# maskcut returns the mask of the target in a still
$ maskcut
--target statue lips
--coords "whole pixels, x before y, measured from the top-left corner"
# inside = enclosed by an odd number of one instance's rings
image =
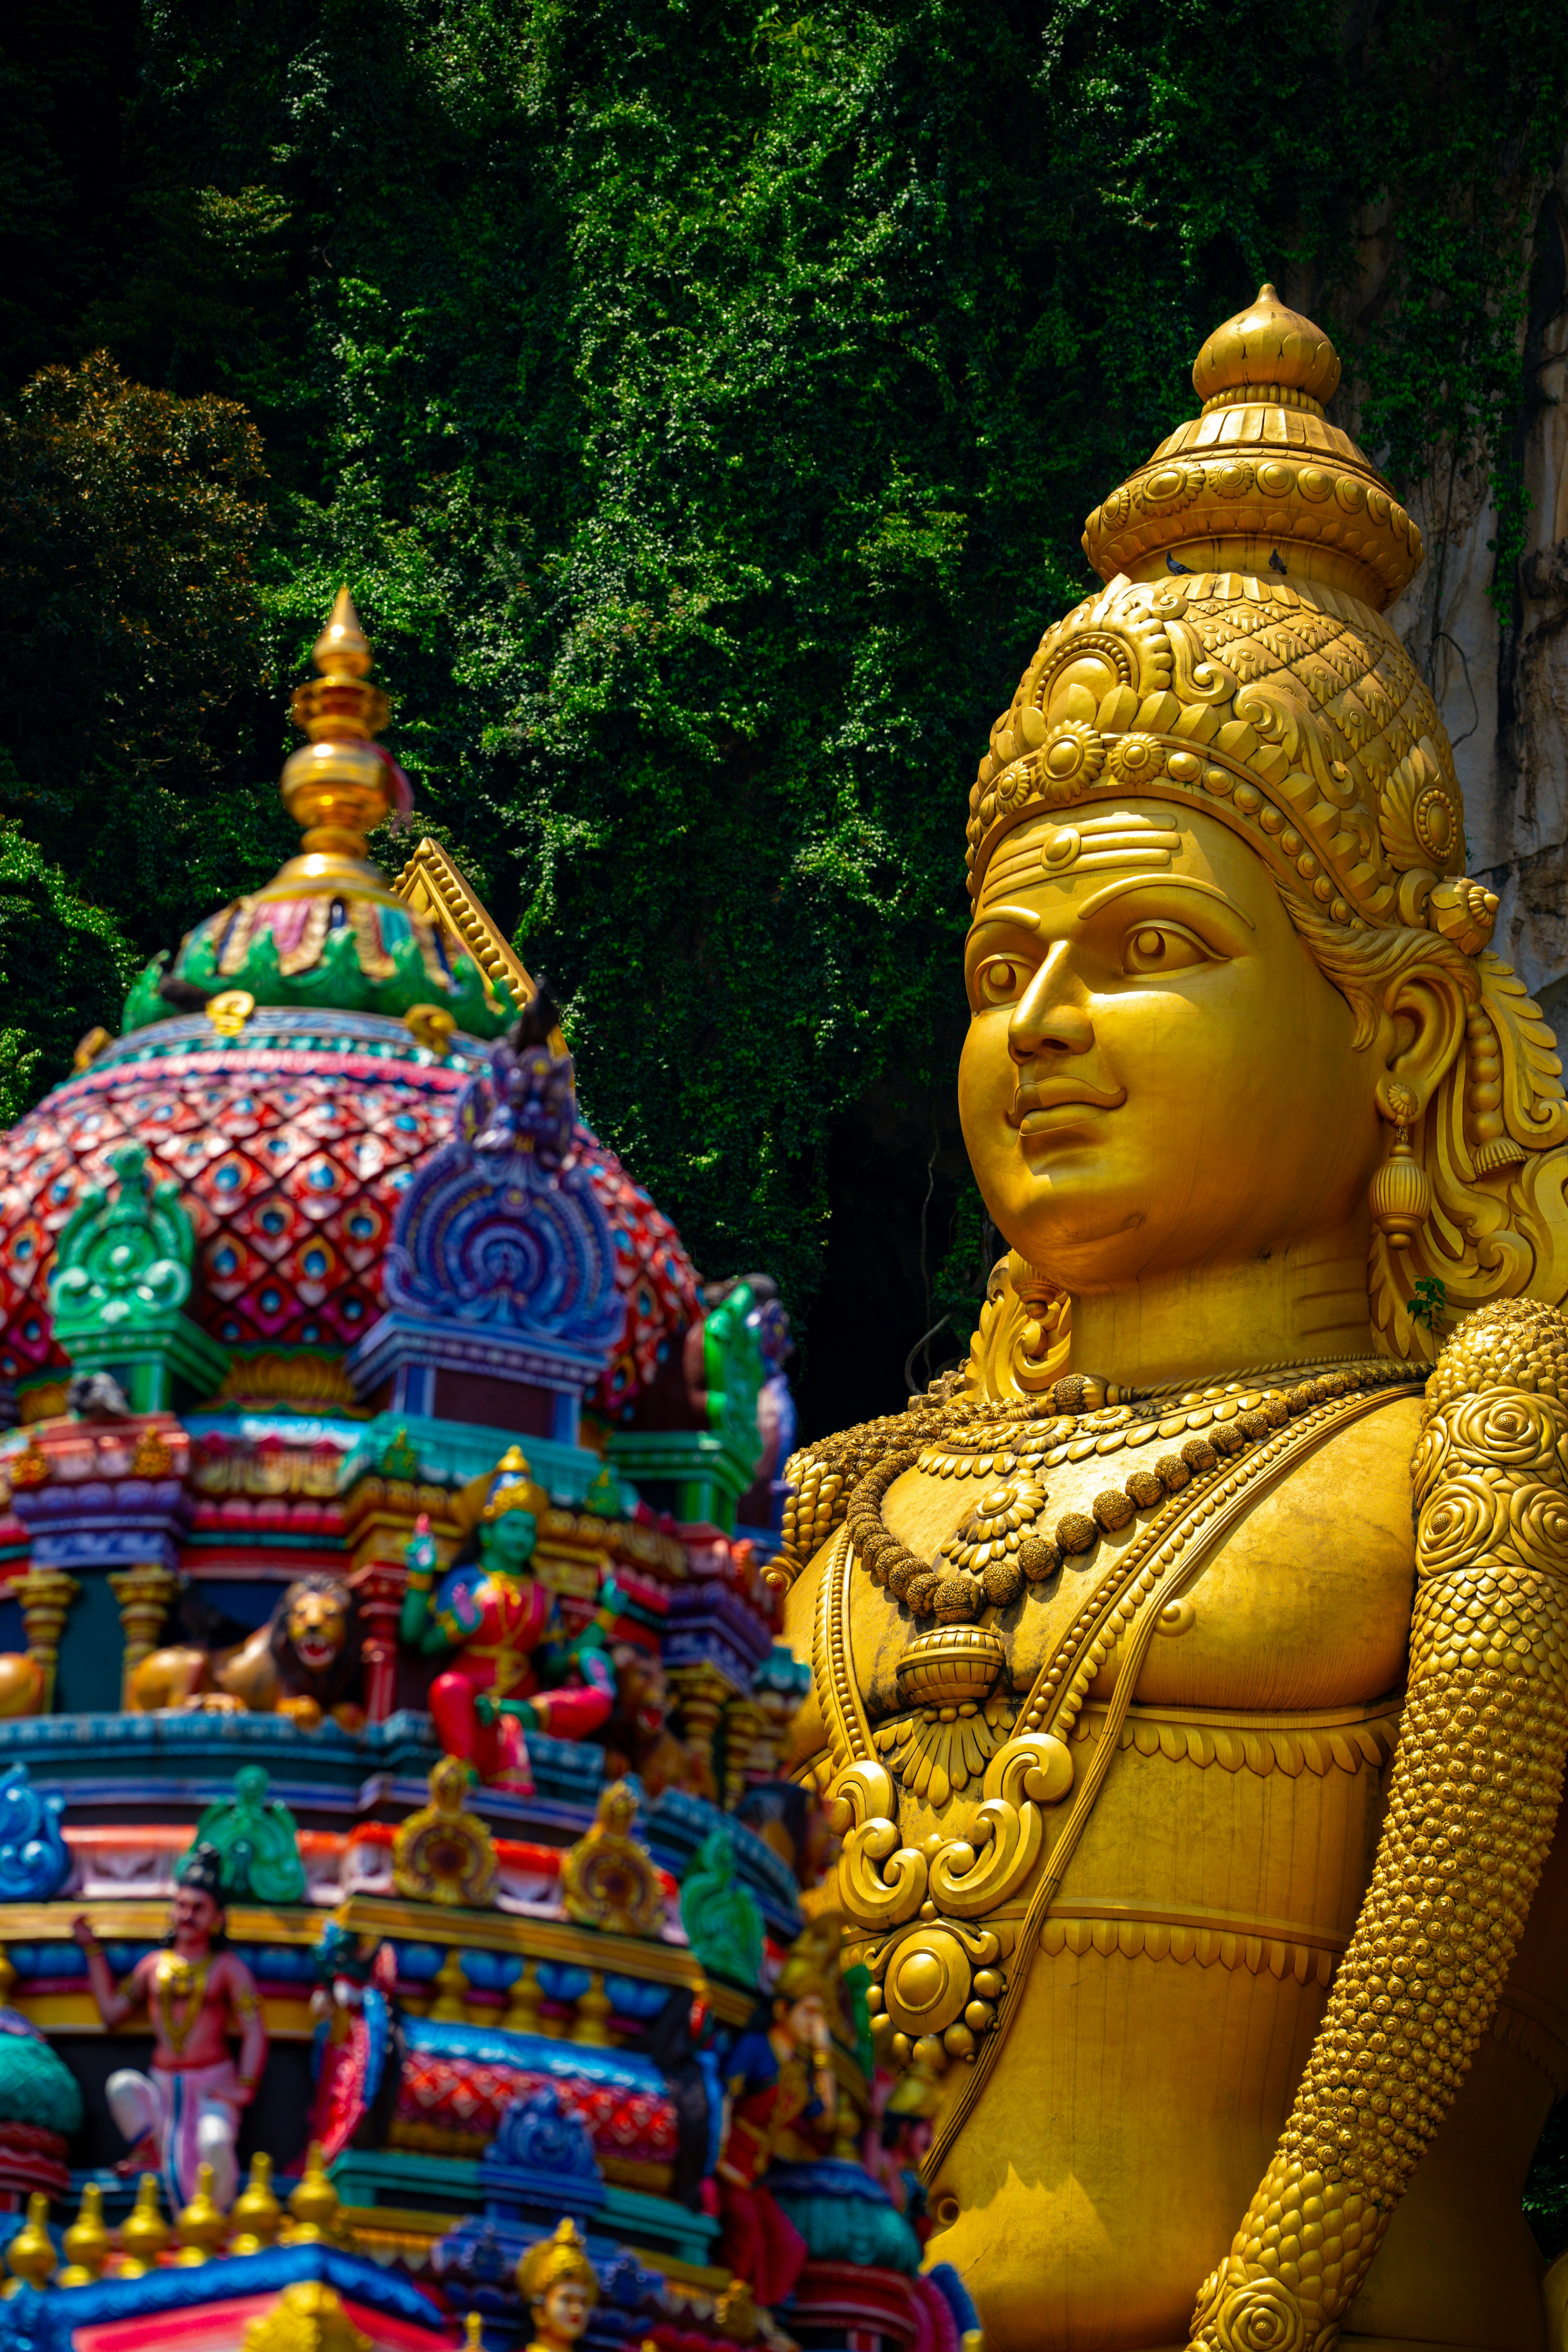
[[[1008,1124],[1017,1129],[1023,1142],[1081,1125],[1083,1119],[1071,1114],[1116,1109],[1127,1100],[1125,1087],[1107,1090],[1080,1076],[1020,1084],[1016,1089],[1007,1112]]]

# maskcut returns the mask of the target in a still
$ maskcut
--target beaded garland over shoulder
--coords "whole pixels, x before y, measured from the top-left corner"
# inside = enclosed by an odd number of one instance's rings
[[[1208,1383],[1124,1389],[1092,1375],[1068,1374],[1040,1398],[996,1402],[952,1392],[950,1380],[909,1402],[905,1412],[865,1423],[796,1453],[786,1468],[791,1492],[772,1580],[786,1589],[841,1524],[875,1585],[886,1587],[917,1616],[963,1623],[1052,1580],[1067,1555],[1087,1555],[1104,1533],[1117,1532],[1226,1457],[1237,1456],[1314,1405],[1353,1391],[1410,1382],[1410,1367],[1372,1358],[1253,1367]],[[880,1514],[887,1493],[910,1467],[942,1478],[989,1480],[973,1510],[931,1561],[921,1559],[889,1531]],[[1065,1463],[1148,1448],[1159,1440],[1168,1446],[1095,1496],[1091,1512],[1063,1512],[1047,1536],[1041,1523],[1049,1497],[1040,1475]]]

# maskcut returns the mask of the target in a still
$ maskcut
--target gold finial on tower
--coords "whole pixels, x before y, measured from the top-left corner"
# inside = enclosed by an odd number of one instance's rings
[[[1382,610],[1406,587],[1424,556],[1420,530],[1350,436],[1326,417],[1324,407],[1340,382],[1340,358],[1323,330],[1283,304],[1267,282],[1255,301],[1211,333],[1193,367],[1193,383],[1204,404],[1201,415],[1179,425],[1087,520],[1081,544],[1102,579],[1152,583],[1176,575],[1250,575],[1269,584],[1312,583]]]
[[[305,857],[333,861],[320,869],[324,877],[348,860],[352,878],[362,881],[367,858],[366,835],[385,819],[398,795],[398,771],[372,743],[391,713],[386,695],[366,681],[373,654],[346,586],[341,588],[328,622],[315,644],[312,656],[319,676],[297,687],[290,703],[291,718],[310,740],[286,762],[280,788],[286,806],[304,830]]]
[[[272,2188],[272,2158],[260,2150],[252,2157],[247,2181],[235,2205],[230,2220],[237,2232],[230,2250],[237,2254],[260,2252],[274,2242],[281,2224],[282,2211]]]
[[[47,2230],[48,2197],[41,2190],[29,2196],[26,2219],[21,2230],[9,2241],[5,2258],[15,2278],[41,2292],[53,2277],[58,2265],[58,2257]]]
[[[341,673],[354,677],[365,677],[372,665],[372,651],[346,583],[340,586],[330,618],[312,647],[312,661],[321,673]]]
[[[110,2248],[110,2239],[103,2220],[101,2186],[91,2181],[83,2188],[78,2217],[65,2232],[62,2243],[68,2265],[58,2273],[58,2284],[67,2287],[92,2284],[102,2274]]]
[[[144,2276],[169,2245],[172,2234],[160,2209],[157,2176],[148,2171],[141,2176],[134,2207],[121,2227],[121,2241],[124,2257],[118,2273],[122,2276]]]
[[[335,2239],[339,2196],[326,2171],[321,2142],[313,2139],[309,2145],[304,2169],[288,2201],[292,2221],[286,2236],[288,2244],[329,2242]]]
[[[177,2233],[181,2250],[175,2257],[177,2266],[197,2267],[216,2254],[228,2232],[228,2220],[214,2195],[215,2179],[214,2168],[209,2162],[199,2165],[196,2192],[177,2216]]]
[[[1192,371],[1192,380],[1206,413],[1219,407],[1265,398],[1283,405],[1299,405],[1321,415],[1341,380],[1341,362],[1331,341],[1313,322],[1282,304],[1272,283],[1264,283],[1254,303],[1215,329],[1202,347]]]

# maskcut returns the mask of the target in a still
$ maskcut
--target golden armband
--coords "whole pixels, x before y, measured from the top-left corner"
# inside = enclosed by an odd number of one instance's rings
[[[1497,2004],[1552,1842],[1568,1746],[1568,1333],[1557,1310],[1524,1298],[1479,1308],[1445,1349],[1427,1386],[1428,1418],[1414,1463],[1418,1583],[1411,1630],[1408,1696],[1372,1880],[1282,2139],[1227,2256],[1200,2290],[1193,2339],[1216,2352],[1327,2352],[1418,2163],[1443,2123]]]

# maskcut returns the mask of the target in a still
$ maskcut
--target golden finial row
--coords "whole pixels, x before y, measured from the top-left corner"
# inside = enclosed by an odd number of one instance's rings
[[[26,2221],[5,2251],[11,2275],[0,2295],[12,2295],[22,2283],[40,2292],[52,2283],[64,2289],[90,2284],[106,2275],[141,2278],[170,2259],[176,2267],[196,2267],[222,2253],[241,2256],[261,2252],[277,2242],[289,2245],[337,2242],[340,2198],[326,2172],[320,2143],[310,2143],[303,2171],[289,2198],[288,2221],[272,2189],[272,2158],[262,2152],[253,2158],[246,2187],[227,2214],[214,2197],[213,2168],[200,2165],[195,2193],[171,2227],[161,2208],[157,2176],[142,2174],[134,2204],[119,2231],[119,2251],[103,2218],[101,2187],[90,2182],[84,2187],[78,2216],[63,2235],[64,2265],[60,2265],[48,2228],[48,2199],[41,2190],[30,2197]]]

